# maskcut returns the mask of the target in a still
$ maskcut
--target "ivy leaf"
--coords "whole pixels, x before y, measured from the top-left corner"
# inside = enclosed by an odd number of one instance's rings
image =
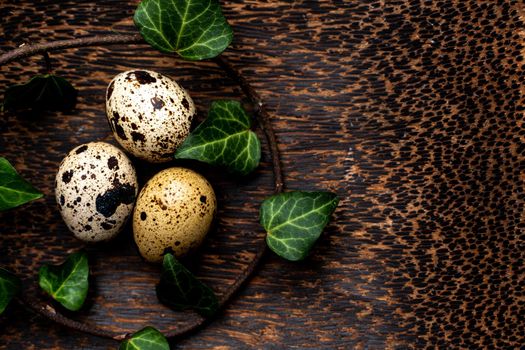
[[[169,344],[167,340],[161,332],[152,327],[147,327],[133,334],[131,338],[124,341],[120,344],[119,350],[169,350],[170,348]]]
[[[43,197],[43,194],[37,190],[26,181],[18,175],[13,166],[4,158],[0,156],[0,211],[10,209],[21,205],[33,200]]]
[[[275,253],[288,260],[295,261],[304,259],[308,254],[311,248],[320,235],[322,231],[329,221],[331,215],[338,205],[338,199],[335,194],[327,192],[302,192],[296,191],[275,195],[265,200],[262,205],[260,211],[260,222],[267,232],[266,240],[268,245]]]
[[[39,272],[39,283],[41,288],[67,309],[73,311],[78,311],[82,306],[88,293],[88,283],[89,269],[87,255],[84,253],[74,253],[69,256],[63,264],[59,265],[46,265],[42,266]]]
[[[250,130],[251,124],[251,119],[238,101],[223,100],[225,101],[214,101],[209,111],[208,118],[191,133],[175,153],[175,158],[182,159],[195,159],[209,164],[226,167],[229,171],[243,175],[250,173],[258,166],[261,155],[261,147],[260,142],[256,134]]]
[[[218,310],[219,306],[218,300],[212,289],[200,281],[188,270],[179,262],[175,258],[172,254],[168,253],[164,255],[162,272],[160,281],[156,288],[157,296],[161,302],[177,310],[193,309],[203,316],[207,317],[212,315]]]
[[[69,110],[73,108],[76,102],[77,90],[66,80],[58,76],[50,74],[38,75],[33,77],[26,83],[8,87],[5,93],[2,110],[30,109],[41,110]]]
[[[222,13],[218,0],[142,0],[134,14],[134,21],[145,41],[155,48],[165,52],[175,52],[185,59],[194,60],[200,60],[215,57],[225,50],[231,42],[233,37],[233,32]]]
[[[21,283],[19,279],[15,275],[8,271],[0,267],[0,314],[2,314],[9,303],[14,296],[18,293],[21,288]]]

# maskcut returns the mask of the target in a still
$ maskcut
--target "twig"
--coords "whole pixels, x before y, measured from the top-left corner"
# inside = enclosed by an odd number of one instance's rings
[[[274,172],[275,193],[280,193],[283,189],[283,180],[279,152],[276,139],[270,121],[270,117],[260,96],[257,92],[246,79],[227,59],[222,56],[214,58],[215,62],[226,71],[229,76],[240,85],[244,93],[250,98],[251,102],[255,105],[259,123],[260,123],[270,148]]]
[[[128,44],[145,43],[140,35],[136,34],[128,35],[116,34],[114,35],[100,36],[86,37],[74,39],[53,41],[44,43],[24,45],[0,55],[0,65],[3,65],[15,60],[35,55],[41,53],[70,48],[108,45],[119,44]]]
[[[121,340],[113,332],[94,326],[76,321],[65,316],[60,313],[54,308],[52,306],[33,301],[26,295],[22,293],[17,300],[21,304],[30,310],[69,328],[100,337],[112,338],[116,340]]]
[[[213,59],[217,64],[224,69],[229,76],[239,84],[243,91],[256,107],[256,115],[260,125],[263,130],[269,146],[273,165],[274,193],[280,193],[283,189],[283,179],[277,142],[270,121],[270,117],[260,96],[251,85],[233,65],[223,56]],[[25,45],[0,55],[0,65],[41,53],[48,57],[48,52],[62,49],[117,44],[135,44],[144,43],[142,38],[138,35],[116,35],[87,37],[75,39],[55,41],[32,45]],[[20,303],[37,313],[71,329],[97,336],[114,339],[119,341],[129,336],[128,334],[122,334],[106,330],[96,326],[76,321],[63,315],[50,306],[30,300],[27,296],[23,295],[18,299]],[[219,299],[220,306],[223,307],[239,289],[253,274],[266,251],[266,242],[262,239],[253,259],[237,278],[233,284],[229,286],[227,290],[222,293]],[[191,313],[183,326],[164,333],[168,337],[181,337],[200,328],[210,321],[195,313]]]

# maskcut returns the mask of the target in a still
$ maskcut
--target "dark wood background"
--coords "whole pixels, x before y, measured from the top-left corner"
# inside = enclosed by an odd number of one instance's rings
[[[277,135],[288,189],[324,189],[337,192],[342,198],[333,220],[306,261],[292,264],[268,253],[256,275],[213,322],[197,333],[172,343],[175,349],[294,349],[519,348],[525,341],[524,259],[525,255],[525,137],[523,111],[523,5],[517,1],[423,1],[325,0],[277,1],[221,1],[235,33],[234,44],[224,53],[258,89],[268,106]],[[82,247],[67,231],[58,214],[53,197],[54,174],[63,155],[79,143],[102,139],[112,142],[104,115],[104,88],[119,71],[139,67],[158,70],[180,81],[196,100],[202,118],[212,98],[242,98],[238,88],[211,63],[184,63],[140,45],[74,49],[51,55],[56,72],[70,79],[80,92],[78,108],[69,114],[50,113],[44,116],[4,114],[0,120],[0,153],[46,194],[46,199],[1,215],[0,263],[18,272],[34,298],[45,298],[35,286],[37,268],[44,263],[60,261],[66,254]],[[95,281],[86,307],[75,318],[126,333],[150,323],[164,330],[185,318],[157,304],[152,288],[158,276],[158,267],[143,263],[137,254],[128,230],[109,245],[88,247]],[[264,236],[257,222],[258,204],[272,189],[267,144],[263,144],[263,163],[255,175],[236,182],[207,167],[189,162],[213,181],[221,204],[220,220],[200,253],[188,263],[207,282],[220,292],[251,259],[256,242]],[[4,51],[22,44],[114,32],[131,32],[135,1],[3,1],[0,10],[0,49]],[[116,349],[116,342],[69,331],[14,305],[0,319],[0,349]],[[33,73],[42,71],[42,57],[35,57],[2,67],[0,77],[2,87],[27,80]],[[159,169],[137,163],[142,182]]]

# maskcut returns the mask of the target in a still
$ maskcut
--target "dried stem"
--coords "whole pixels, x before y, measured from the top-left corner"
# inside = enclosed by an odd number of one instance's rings
[[[275,194],[283,191],[283,179],[277,142],[270,121],[270,117],[260,96],[242,74],[225,58],[221,56],[213,60],[225,70],[228,75],[238,83],[246,95],[256,107],[256,116],[269,145],[273,165],[274,187]],[[49,62],[48,52],[61,49],[118,44],[135,44],[144,43],[142,38],[138,35],[116,35],[87,37],[68,40],[63,40],[31,45],[24,45],[18,48],[0,55],[0,66],[12,61],[42,53],[48,58],[45,62]],[[76,321],[61,314],[51,306],[37,302],[24,295],[19,298],[20,303],[37,313],[71,329],[97,336],[114,339],[119,341],[129,336],[128,334],[120,334],[92,325]],[[261,240],[254,258],[231,285],[219,297],[220,306],[223,307],[239,289],[252,275],[266,250],[266,242]],[[196,313],[191,313],[183,326],[166,332],[166,337],[181,337],[200,328],[209,321]]]
[[[264,133],[270,148],[274,172],[274,177],[275,193],[280,193],[283,188],[283,180],[280,161],[279,152],[276,139],[271,124],[269,115],[261,98],[256,91],[246,79],[228,60],[221,56],[219,56],[213,60],[229,74],[228,75],[240,85],[245,95],[249,97],[251,101],[255,106],[257,114],[258,120]]]
[[[108,45],[119,44],[129,44],[144,43],[144,42],[141,36],[137,34],[128,35],[114,34],[116,35],[100,36],[86,37],[74,39],[54,41],[43,43],[28,45],[24,44],[15,49],[0,55],[0,65],[3,65],[15,60],[35,55],[41,53],[64,49],[71,48]]]

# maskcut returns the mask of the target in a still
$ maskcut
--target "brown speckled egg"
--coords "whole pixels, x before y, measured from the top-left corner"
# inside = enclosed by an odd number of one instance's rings
[[[152,162],[163,162],[171,160],[176,150],[188,135],[191,123],[195,113],[195,106],[189,94],[173,80],[156,72],[143,70],[133,70],[118,74],[109,84],[106,94],[106,113],[111,128],[117,141],[129,152],[139,158]]]
[[[120,232],[131,215],[138,190],[138,183],[134,167],[123,151],[112,145],[102,142],[93,142],[78,146],[68,153],[61,163],[55,180],[55,195],[63,220],[76,237],[87,242],[95,242],[108,240],[114,237]]]
[[[216,211],[216,198],[212,186],[203,176],[189,169],[177,167],[163,170],[150,179],[140,192],[136,204],[133,216],[133,226],[134,238],[141,254],[149,262],[160,262],[166,252],[170,252],[179,257],[184,255],[201,244],[210,227]]]

